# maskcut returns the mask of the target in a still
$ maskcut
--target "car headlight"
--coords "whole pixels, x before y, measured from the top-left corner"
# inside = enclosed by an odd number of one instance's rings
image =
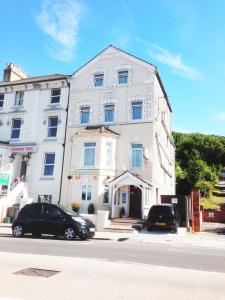
[[[85,225],[86,225],[85,219],[84,221],[82,218],[76,217],[72,217],[73,220],[80,223],[80,224],[84,226]]]

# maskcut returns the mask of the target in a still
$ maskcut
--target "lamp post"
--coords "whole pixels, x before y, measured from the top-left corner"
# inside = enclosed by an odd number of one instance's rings
[[[10,163],[14,163],[12,162],[14,161],[16,157],[16,153],[11,153],[11,155],[9,157]]]

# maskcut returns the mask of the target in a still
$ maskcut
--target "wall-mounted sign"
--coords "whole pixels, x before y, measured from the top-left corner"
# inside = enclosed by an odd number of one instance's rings
[[[178,203],[178,199],[176,198],[172,198],[171,200],[172,204],[177,204]]]
[[[9,183],[9,175],[8,174],[0,173],[0,185],[6,185],[6,187]]]
[[[10,151],[14,153],[23,153],[32,152],[36,152],[36,146],[28,145],[24,145],[26,146],[14,146],[10,147]]]
[[[126,204],[127,193],[126,192],[122,192],[121,196],[122,200],[122,203],[125,204]]]

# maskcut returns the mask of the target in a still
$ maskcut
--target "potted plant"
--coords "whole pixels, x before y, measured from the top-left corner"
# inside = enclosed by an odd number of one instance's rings
[[[120,214],[120,218],[124,218],[125,216],[125,211],[124,207],[121,207]]]
[[[71,205],[73,211],[77,213],[79,213],[80,205],[80,203],[78,202],[72,202]]]
[[[88,214],[94,214],[95,210],[94,204],[92,203],[91,202],[88,206]]]

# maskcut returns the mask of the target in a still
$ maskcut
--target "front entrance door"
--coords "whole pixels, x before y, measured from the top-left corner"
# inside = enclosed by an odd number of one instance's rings
[[[27,166],[27,162],[25,160],[25,155],[23,155],[22,158],[20,172],[20,177],[24,176],[25,178],[23,179],[26,179]]]
[[[142,216],[141,209],[142,193],[141,189],[135,186],[131,185],[130,188],[130,203],[129,216],[132,218],[136,218],[140,219]]]

